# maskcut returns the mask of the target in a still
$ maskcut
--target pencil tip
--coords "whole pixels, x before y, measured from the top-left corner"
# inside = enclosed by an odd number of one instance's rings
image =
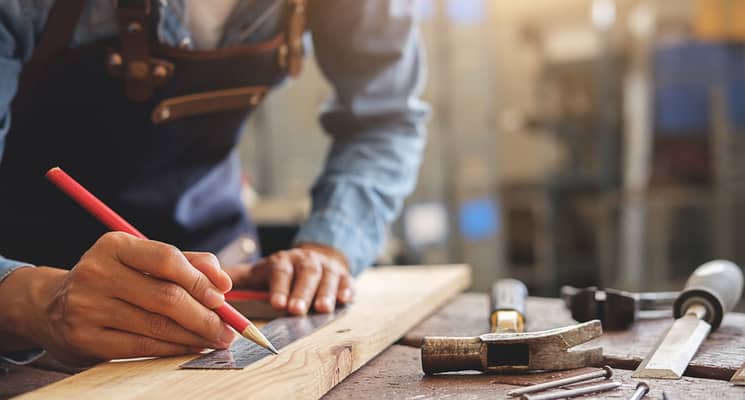
[[[242,333],[242,337],[243,336],[253,341],[259,345],[265,348],[277,356],[278,352],[276,349],[267,338],[263,335],[259,329],[255,327],[252,323],[250,323]]]

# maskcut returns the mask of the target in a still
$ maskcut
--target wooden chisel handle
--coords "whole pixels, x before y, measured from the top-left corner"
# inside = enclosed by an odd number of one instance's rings
[[[522,332],[524,327],[527,292],[526,286],[520,281],[513,279],[501,279],[492,284],[491,297],[491,313],[490,317],[491,331],[495,333]]]
[[[674,314],[676,319],[684,315],[691,306],[698,304],[706,307],[706,315],[702,318],[711,325],[712,331],[719,326],[725,313],[731,311],[741,298],[743,286],[743,272],[739,266],[729,261],[721,260],[714,260],[706,263],[698,267],[692,274],[687,281],[684,289],[676,300],[674,306]]]

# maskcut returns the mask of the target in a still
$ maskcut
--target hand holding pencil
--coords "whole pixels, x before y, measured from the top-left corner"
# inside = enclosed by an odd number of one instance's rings
[[[101,237],[70,272],[48,268],[16,271],[11,278],[18,281],[33,272],[37,279],[42,272],[49,275],[35,309],[49,313],[38,318],[49,323],[33,327],[33,341],[63,360],[79,364],[101,359],[182,354],[194,352],[206,347],[227,348],[235,337],[228,324],[250,339],[276,353],[275,349],[254,325],[225,302],[223,293],[231,289],[230,279],[221,269],[215,257],[208,253],[182,252],[168,244],[149,240],[57,167],[46,174],[49,179],[109,227],[120,232],[111,232]]]

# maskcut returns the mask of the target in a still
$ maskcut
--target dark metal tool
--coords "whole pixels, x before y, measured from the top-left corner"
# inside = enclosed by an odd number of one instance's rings
[[[423,372],[427,374],[465,370],[477,370],[490,373],[517,372],[532,370],[556,370],[576,368],[602,363],[602,349],[598,348],[580,351],[569,351],[570,348],[600,336],[602,332],[600,321],[594,321],[567,327],[537,332],[523,333],[527,290],[521,282],[511,279],[497,281],[492,288],[491,333],[473,337],[425,337],[421,350]]]
[[[725,313],[731,310],[741,297],[743,285],[743,274],[740,267],[729,261],[717,260],[700,265],[688,279],[685,288],[674,303],[674,315],[677,319],[655,348],[644,360],[632,375],[635,378],[652,378],[679,379],[702,343],[710,332],[718,328]]]
[[[240,369],[271,354],[265,349],[243,338],[238,338],[228,349],[213,351],[181,365],[181,369]],[[273,320],[263,327],[261,331],[275,346],[279,350],[293,342],[309,334],[335,319],[344,309],[337,309],[336,313],[320,314],[312,314],[305,316],[286,317]]]
[[[680,292],[651,292],[637,293],[614,289],[600,289],[596,287],[580,288],[564,285],[561,289],[561,296],[574,319],[581,322],[588,321],[594,319],[600,319],[605,330],[620,330],[627,329],[636,319],[666,318],[672,316],[672,306]]]

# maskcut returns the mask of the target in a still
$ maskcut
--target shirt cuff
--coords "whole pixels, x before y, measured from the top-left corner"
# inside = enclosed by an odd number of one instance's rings
[[[32,349],[30,350],[25,350],[13,352],[2,354],[0,354],[0,359],[11,364],[18,365],[26,365],[35,362],[46,354],[46,351],[42,349]]]
[[[17,365],[25,365],[33,362],[37,360],[45,354],[45,351],[41,349],[32,349],[28,350],[24,350],[0,354],[0,359],[9,363]],[[13,272],[18,269],[28,267],[35,267],[31,264],[0,257],[0,284]]]
[[[377,255],[377,251],[366,235],[359,227],[358,223],[342,213],[328,210],[312,213],[310,217],[301,227],[294,241],[296,243],[310,242],[329,246],[340,251],[348,259],[351,275],[356,276],[373,263]]]
[[[0,255],[0,283],[2,283],[11,273],[20,268],[27,267],[35,267],[31,264],[27,263],[10,259],[4,258]]]

